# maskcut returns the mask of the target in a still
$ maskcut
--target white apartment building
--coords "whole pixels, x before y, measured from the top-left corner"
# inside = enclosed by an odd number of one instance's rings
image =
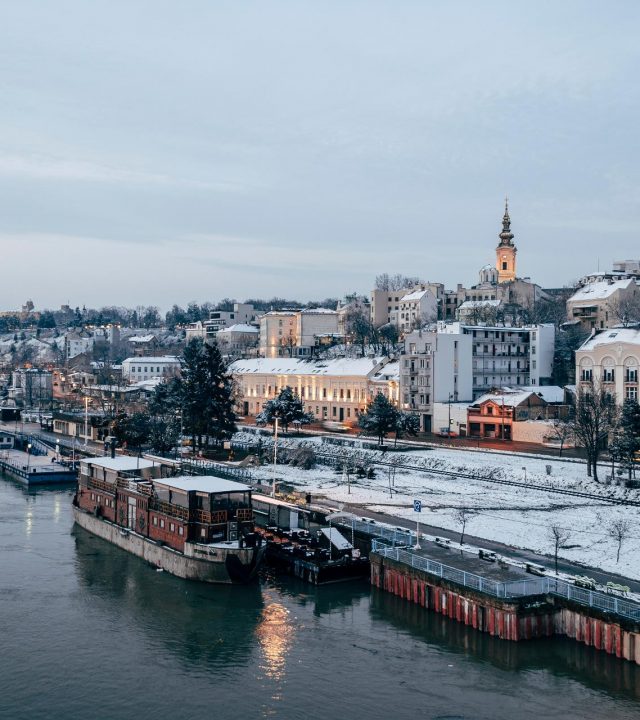
[[[593,385],[602,387],[615,398],[617,404],[621,405],[625,399],[638,400],[638,370],[640,366],[640,329],[620,328],[607,330],[592,336],[576,351],[576,386],[586,389]]]
[[[472,397],[472,338],[463,334],[450,334],[418,331],[407,335],[404,342],[404,350],[399,360],[400,368],[400,403],[403,410],[414,412],[420,416],[422,432],[432,432],[433,428],[434,403],[470,401]]]
[[[376,328],[389,323],[397,325],[401,331],[408,331],[415,327],[416,321],[422,317],[428,318],[427,322],[435,321],[438,316],[438,303],[443,303],[445,295],[444,285],[437,283],[425,283],[412,288],[405,288],[393,291],[376,289],[371,292],[371,321]],[[406,330],[401,327],[400,323],[405,324]],[[429,296],[420,293],[429,292]],[[410,316],[415,313],[414,317]]]
[[[263,357],[269,358],[280,357],[310,357],[313,353],[314,349],[326,343],[330,344],[339,338],[339,312],[324,308],[316,308],[297,311],[272,311],[260,317],[260,333],[259,354]]]
[[[549,385],[551,381],[555,343],[555,327],[551,324],[544,324],[522,327],[495,327],[469,326],[458,323],[438,323],[438,332],[468,335],[472,340],[472,354],[473,400],[489,391],[492,387]]]
[[[223,329],[217,333],[217,342],[221,352],[226,355],[230,355],[238,357],[248,355],[255,356],[257,352],[259,339],[259,330],[256,326],[239,323]]]
[[[181,363],[180,358],[173,356],[161,356],[157,357],[134,357],[125,359],[122,363],[122,375],[123,379],[130,383],[157,378],[167,379],[175,376],[180,373]]]
[[[398,394],[397,367],[392,365],[386,378],[383,371],[389,362],[386,357],[349,359],[343,358],[317,362],[293,358],[261,358],[236,361],[229,366],[229,372],[236,382],[238,390],[237,410],[242,416],[255,415],[262,410],[266,402],[276,397],[282,389],[288,386],[295,390],[304,403],[306,412],[312,412],[318,420],[330,420],[353,425],[378,391],[382,391],[392,402],[397,402]]]
[[[438,304],[436,298],[429,289],[419,289],[405,295],[400,299],[397,310],[393,310],[390,314],[390,321],[397,326],[400,333],[406,333],[423,327],[428,324],[436,322],[438,314]]]
[[[617,279],[607,272],[586,278],[592,281],[579,288],[567,301],[567,315],[570,321],[579,322],[585,331],[613,327],[621,322],[621,314],[624,304],[632,301],[640,296],[640,289],[634,278]]]

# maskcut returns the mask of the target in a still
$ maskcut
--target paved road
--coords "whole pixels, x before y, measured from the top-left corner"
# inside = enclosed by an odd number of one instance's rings
[[[494,551],[511,558],[524,562],[532,562],[544,566],[553,572],[554,566],[554,560],[552,556],[539,554],[523,549],[517,549],[501,543],[481,538],[465,533],[465,542]],[[575,575],[586,575],[594,579],[599,583],[604,584],[610,581],[629,586],[633,592],[640,592],[640,582],[626,577],[558,558],[558,568],[560,572]],[[344,505],[343,510],[359,516],[366,517],[398,527],[402,527],[415,531],[416,523],[390,515],[369,510],[357,505]],[[460,533],[441,528],[420,522],[421,532],[442,537],[446,537],[459,542],[460,538]],[[323,498],[321,504],[331,507],[338,508],[338,503]]]

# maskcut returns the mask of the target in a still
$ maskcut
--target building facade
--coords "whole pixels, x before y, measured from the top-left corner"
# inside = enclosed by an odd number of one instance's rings
[[[181,362],[179,358],[174,356],[160,356],[156,357],[135,357],[125,359],[122,363],[122,379],[131,383],[158,378],[168,379],[179,374],[181,367]]]
[[[576,384],[578,388],[587,391],[594,386],[603,388],[605,392],[614,397],[617,404],[622,405],[625,399],[638,401],[639,394],[638,385],[638,371],[640,367],[640,330],[628,328],[606,330],[591,337],[576,351]]]
[[[434,403],[441,402],[472,400],[472,340],[469,336],[427,332],[413,332],[406,336],[404,343],[404,349],[399,359],[400,369],[400,397],[402,409],[419,415],[422,432],[432,432],[434,428],[433,421]]]
[[[273,399],[286,387],[291,387],[303,401],[307,412],[311,412],[318,421],[327,420],[353,425],[377,392],[382,391],[394,404],[398,403],[398,389],[397,372],[390,372],[386,379],[381,372],[388,363],[388,358],[343,358],[317,362],[292,358],[262,358],[236,361],[229,366],[229,373],[237,383],[237,411],[244,416],[253,416],[262,411],[266,402]]]
[[[567,301],[567,314],[569,321],[578,322],[585,331],[612,327],[622,322],[625,314],[625,305],[631,303],[640,301],[640,289],[634,278],[617,279],[609,274],[601,274],[589,277],[590,281],[577,290]]]

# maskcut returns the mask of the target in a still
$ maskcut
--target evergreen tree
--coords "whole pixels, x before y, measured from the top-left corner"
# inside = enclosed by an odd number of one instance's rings
[[[143,445],[147,444],[149,440],[151,431],[150,420],[146,413],[138,412],[129,416],[125,415],[119,416],[114,422],[112,431],[121,446],[125,444],[129,447],[140,452]]]
[[[233,410],[233,385],[217,345],[205,344],[201,338],[194,338],[186,345],[183,356],[182,378],[179,385],[184,428],[191,434],[194,448],[202,447],[204,436],[207,446],[211,437],[218,443],[236,432],[235,417]]]
[[[417,415],[410,413],[401,411],[397,411],[397,416],[395,430],[395,442],[406,435],[412,437],[416,437],[420,430],[420,421]]]
[[[262,411],[256,418],[256,423],[265,425],[268,424],[275,425],[276,417],[285,433],[291,424],[307,425],[314,421],[314,415],[309,412],[305,412],[303,402],[291,387],[287,386],[280,391],[278,397],[265,403]]]
[[[382,446],[385,438],[389,432],[395,431],[397,427],[398,411],[393,405],[382,393],[378,393],[367,409],[366,413],[361,414],[358,420],[358,424],[364,431],[376,435],[378,439],[378,444]]]

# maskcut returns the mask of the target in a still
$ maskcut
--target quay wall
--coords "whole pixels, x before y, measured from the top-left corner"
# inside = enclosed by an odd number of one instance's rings
[[[527,597],[516,600],[504,600],[484,595],[469,588],[463,588],[392,559],[374,554],[370,556],[371,566],[371,582],[375,587],[500,639],[518,641],[562,635],[640,665],[640,626],[631,622],[619,622],[605,615],[554,596]]]

